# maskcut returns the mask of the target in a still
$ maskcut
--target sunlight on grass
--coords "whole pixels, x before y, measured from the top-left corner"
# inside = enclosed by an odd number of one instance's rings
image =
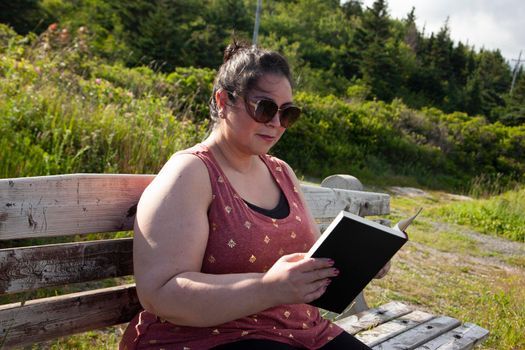
[[[450,204],[437,209],[436,214],[449,222],[466,225],[490,235],[500,236],[517,241],[525,242],[525,188],[506,192],[500,195],[494,196],[487,199],[481,199],[467,202]]]

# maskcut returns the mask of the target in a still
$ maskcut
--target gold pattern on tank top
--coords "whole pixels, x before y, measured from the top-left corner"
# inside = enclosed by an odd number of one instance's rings
[[[274,227],[278,228],[278,225],[275,218],[272,218],[272,222]]]
[[[279,253],[278,251],[279,255],[284,255],[284,251],[283,248],[280,248]]]
[[[284,313],[284,316],[287,318],[289,318],[291,314],[287,309]]]
[[[208,261],[212,264],[216,262],[216,260],[214,256],[212,255],[210,255],[208,259]]]
[[[248,229],[250,229],[252,225],[249,221],[245,221],[244,226]]]
[[[242,337],[247,335],[250,333],[247,331],[242,331],[241,336]]]
[[[232,239],[230,239],[230,240],[227,244],[229,247],[233,249],[236,245],[236,242]]]
[[[222,176],[220,176],[217,178],[217,182],[222,183],[224,183],[224,180]]]
[[[253,255],[252,254],[249,260],[251,264],[252,262],[252,264],[255,263],[256,259],[257,258]]]
[[[291,238],[294,239],[296,238],[296,234],[293,230],[290,235]]]
[[[264,239],[264,241],[267,245],[268,243],[269,245],[270,239],[267,234]]]
[[[233,209],[229,206],[225,206],[225,208],[224,208],[228,215],[229,213],[230,215],[230,213],[232,210]]]
[[[301,222],[303,220],[298,216],[295,217],[297,221]]]
[[[278,165],[275,169],[276,171],[281,172],[282,172],[282,168],[279,166]]]
[[[221,333],[220,332],[218,329],[214,329],[212,332],[213,335],[217,335]]]

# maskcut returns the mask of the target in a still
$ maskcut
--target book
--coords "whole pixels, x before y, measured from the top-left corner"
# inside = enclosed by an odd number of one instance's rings
[[[405,231],[421,211],[421,208],[415,215],[396,224],[394,228],[388,227],[345,211],[341,211],[307,253],[306,258],[329,258],[335,261],[334,267],[340,271],[339,275],[333,278],[325,293],[319,298],[310,303],[310,304],[332,312],[342,313],[358,295],[407,241],[408,237]]]

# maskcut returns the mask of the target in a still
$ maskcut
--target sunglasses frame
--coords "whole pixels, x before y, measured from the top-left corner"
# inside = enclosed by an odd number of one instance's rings
[[[244,98],[246,104],[247,104],[246,108],[250,115],[256,122],[263,123],[267,123],[271,121],[279,111],[280,113],[279,118],[281,126],[285,128],[289,128],[298,120],[301,114],[301,109],[293,104],[288,105],[283,108],[277,105],[274,100],[268,99],[261,99],[254,102]],[[291,118],[289,117],[290,109],[296,112],[296,116]],[[271,111],[266,111],[264,110],[271,107]],[[249,107],[249,106],[253,107],[253,111]],[[288,113],[285,111],[289,111]]]

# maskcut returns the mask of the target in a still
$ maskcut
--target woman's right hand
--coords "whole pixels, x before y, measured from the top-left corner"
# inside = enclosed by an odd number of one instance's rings
[[[333,267],[334,262],[329,259],[305,258],[305,253],[296,253],[281,257],[264,275],[262,280],[276,301],[276,305],[285,304],[289,304],[308,303],[320,297],[325,291],[331,280],[330,278],[338,275],[339,271]]]

